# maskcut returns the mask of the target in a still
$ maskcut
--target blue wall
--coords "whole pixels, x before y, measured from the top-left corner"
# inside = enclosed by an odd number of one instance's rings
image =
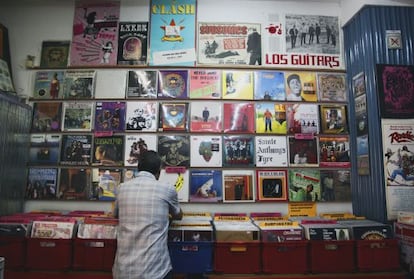
[[[352,174],[353,208],[354,214],[365,216],[370,219],[387,222],[386,207],[386,201],[383,160],[381,125],[378,100],[377,95],[376,64],[413,65],[414,61],[413,43],[414,39],[414,7],[373,6],[369,5],[363,7],[344,27],[344,48],[348,87],[350,99],[349,106],[349,115],[352,152]],[[370,176],[359,176],[357,171],[356,150],[355,114],[352,90],[352,77],[361,72],[365,72],[366,84],[367,107],[369,132],[368,136],[369,148]],[[388,50],[386,44],[386,30],[401,30],[402,38],[402,49]]]

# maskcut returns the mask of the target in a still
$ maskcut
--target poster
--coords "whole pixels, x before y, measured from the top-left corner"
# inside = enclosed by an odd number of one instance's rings
[[[341,69],[345,68],[341,46],[342,44],[338,17],[334,16],[311,15],[295,14],[272,14],[267,15],[268,19],[263,27],[263,37],[262,41],[263,51],[263,66],[276,67],[293,67],[308,68]]]
[[[414,65],[389,65],[379,64],[377,67],[378,94],[381,116],[383,118],[397,118],[401,119],[410,118],[414,118]]]
[[[196,15],[196,0],[181,0],[177,1],[169,0],[150,0],[150,32],[149,65],[154,66],[156,65],[195,66],[195,37]]]
[[[384,174],[385,185],[386,189],[387,211],[387,216],[389,220],[396,219],[397,211],[414,211],[414,205],[412,202],[414,195],[414,128],[413,119],[407,119],[403,120],[383,120],[382,125]]]

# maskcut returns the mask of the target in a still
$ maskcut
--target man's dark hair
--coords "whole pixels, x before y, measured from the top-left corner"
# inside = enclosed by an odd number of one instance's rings
[[[152,150],[148,150],[139,155],[138,171],[146,171],[151,173],[155,175],[160,172],[161,163],[161,159],[157,152],[156,152]]]
[[[296,79],[300,81],[300,78],[298,74],[293,74],[289,75],[287,79],[287,83],[289,84],[292,79]]]

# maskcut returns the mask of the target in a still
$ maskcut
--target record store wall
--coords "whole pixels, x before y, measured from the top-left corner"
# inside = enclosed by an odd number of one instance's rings
[[[384,178],[384,166],[381,130],[381,120],[378,103],[376,69],[376,64],[412,65],[414,61],[414,52],[413,48],[414,40],[414,8],[408,7],[392,7],[368,5],[364,7],[343,27],[344,35],[344,49],[348,80],[348,88],[352,88],[352,77],[364,72],[366,81],[366,97],[369,128],[368,138],[369,152],[369,175],[358,175],[356,157],[356,147],[352,151],[352,178],[353,208],[354,214],[366,216],[371,219],[386,222],[386,190]],[[386,30],[401,30],[402,40],[402,49],[387,49],[386,40]],[[354,99],[350,96],[350,123],[355,123]],[[357,146],[355,125],[350,125],[351,133],[351,146]]]

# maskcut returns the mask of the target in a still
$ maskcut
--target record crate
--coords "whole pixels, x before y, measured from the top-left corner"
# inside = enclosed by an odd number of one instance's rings
[[[381,240],[360,240],[356,241],[356,263],[358,271],[364,272],[387,271],[395,271],[401,269],[400,260],[400,254],[398,240],[396,239],[383,239]]]
[[[310,263],[310,272],[315,273],[342,273],[353,272],[356,270],[355,259],[355,240],[311,240],[309,243],[309,250],[308,259]]]
[[[114,261],[116,252],[117,240],[115,239],[87,239],[75,238],[73,244],[73,264],[72,266],[74,270],[86,270],[107,271],[111,271]]]
[[[215,242],[214,251],[214,271],[218,273],[233,274],[253,274],[261,272],[261,248],[260,242]]]
[[[168,246],[169,246],[170,257],[172,262],[173,273],[193,274],[202,273],[208,273],[213,271],[213,254],[214,242],[212,241],[194,242],[196,241],[185,241],[181,242],[169,242]]]
[[[73,248],[73,239],[57,239],[35,238],[27,238],[26,255],[25,268],[29,269],[48,270],[66,270],[70,269],[72,264]]]
[[[24,267],[26,255],[26,237],[22,236],[6,236],[2,235],[0,238],[0,255],[5,258],[5,269],[20,269]]]
[[[262,272],[268,274],[304,274],[309,271],[308,262],[308,252],[309,240],[299,240],[297,241],[271,242],[263,242],[261,250]]]

